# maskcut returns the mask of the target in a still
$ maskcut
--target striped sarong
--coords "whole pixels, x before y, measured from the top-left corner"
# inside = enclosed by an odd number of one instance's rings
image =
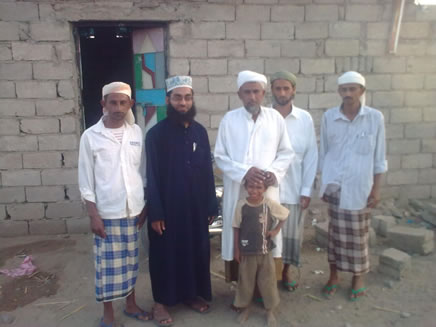
[[[138,271],[138,255],[139,251],[138,244],[138,229],[136,225],[137,218],[122,218],[120,219],[103,219],[106,236],[104,239],[94,234],[94,247],[95,267],[96,273],[95,277],[96,297],[97,302],[106,302],[124,298],[130,294],[133,290],[136,282]]]
[[[305,215],[305,211],[302,212],[300,204],[281,204],[289,209],[289,215],[284,224],[282,230],[283,239],[282,258],[284,264],[291,264],[297,267],[301,266],[300,265],[300,258],[301,248],[303,240],[304,221]]]
[[[369,270],[369,256],[368,245],[369,235],[370,209],[366,208],[359,210],[345,210],[339,208],[340,189],[329,194],[325,194],[324,197],[329,204],[328,212],[330,218],[328,232],[328,262],[335,265],[339,271],[351,272],[355,275],[366,274]]]

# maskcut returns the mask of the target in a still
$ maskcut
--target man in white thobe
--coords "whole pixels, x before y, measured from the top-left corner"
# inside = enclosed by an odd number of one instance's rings
[[[298,286],[298,281],[291,277],[289,270],[291,264],[297,267],[301,265],[300,255],[303,236],[305,210],[308,206],[310,202],[311,190],[315,178],[317,167],[318,153],[315,130],[311,115],[306,111],[297,107],[292,103],[295,95],[297,79],[292,73],[285,71],[280,71],[272,75],[270,79],[273,98],[273,108],[277,110],[284,118],[288,134],[293,148],[295,152],[295,158],[290,165],[286,174],[280,184],[280,202],[289,209],[290,213],[282,229],[283,241],[282,259],[284,264],[282,274],[282,283],[284,288],[292,293]]]
[[[243,180],[249,180],[256,182],[264,181],[268,188],[266,196],[278,202],[280,202],[278,184],[285,174],[294,154],[286,130],[284,121],[280,114],[274,109],[260,106],[264,98],[267,81],[266,76],[250,71],[243,71],[238,74],[238,95],[244,106],[226,113],[220,124],[214,153],[217,166],[222,170],[224,186],[223,208],[222,256],[226,263],[226,281],[235,280],[237,276],[230,272],[231,267],[230,263],[233,259],[233,235],[232,222],[237,201],[247,196],[243,185]],[[276,246],[272,253],[275,258],[280,258],[282,250],[282,237],[279,233],[274,240]]]

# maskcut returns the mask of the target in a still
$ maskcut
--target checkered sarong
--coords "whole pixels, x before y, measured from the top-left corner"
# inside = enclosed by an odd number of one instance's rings
[[[300,267],[300,260],[301,248],[303,240],[304,222],[305,215],[305,211],[301,211],[301,206],[298,204],[281,204],[289,210],[289,214],[282,228],[283,243],[282,254],[283,264],[291,264],[297,267]]]
[[[335,265],[339,271],[351,272],[356,275],[366,274],[369,270],[369,257],[368,248],[370,213],[369,209],[365,208],[360,210],[345,210],[339,208],[340,190],[327,195],[325,193],[324,197],[330,205],[328,210],[330,218],[328,233],[328,262]]]
[[[138,272],[138,229],[136,225],[137,218],[123,218],[119,219],[103,219],[106,236],[104,239],[94,234],[94,247],[95,265],[96,273],[95,277],[96,293],[96,300],[99,302],[107,302],[126,297],[131,293],[135,285]]]

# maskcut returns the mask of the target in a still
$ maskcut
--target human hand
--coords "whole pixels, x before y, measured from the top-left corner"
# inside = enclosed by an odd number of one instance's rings
[[[138,219],[136,225],[140,229],[142,228],[146,220],[147,214],[147,208],[145,205],[143,209],[141,212],[138,216]]]
[[[302,210],[306,209],[309,205],[311,200],[311,198],[306,196],[300,196],[300,205]]]
[[[259,183],[264,183],[266,177],[265,176],[263,170],[260,169],[256,167],[251,167],[247,172],[244,178],[249,182],[256,184]]]
[[[271,172],[266,172],[265,175],[265,179],[264,181],[265,187],[268,187],[276,184],[277,182],[277,180],[275,174]]]
[[[94,234],[103,238],[106,238],[106,235],[103,221],[100,215],[95,215],[90,217],[90,221],[91,229]]]
[[[165,230],[165,221],[163,220],[159,220],[151,223],[153,230],[161,236],[162,235],[164,230]]]
[[[280,229],[281,228],[275,228],[267,232],[267,238],[273,238],[279,233]]]
[[[238,263],[240,263],[240,251],[239,247],[235,247],[234,250],[234,260]]]
[[[379,202],[381,197],[380,195],[380,191],[378,190],[373,189],[370,194],[367,201],[367,207],[370,208],[375,208]]]
[[[211,225],[214,221],[216,217],[217,216],[209,216],[208,219],[208,224]]]

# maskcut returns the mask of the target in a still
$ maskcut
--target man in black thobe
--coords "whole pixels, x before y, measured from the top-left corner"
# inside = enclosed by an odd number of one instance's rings
[[[211,301],[210,258],[210,248],[208,228],[209,222],[217,213],[217,205],[210,147],[206,129],[193,119],[196,113],[193,101],[192,79],[188,76],[177,76],[167,80],[167,118],[160,122],[149,131],[146,138],[148,229],[150,243],[149,262],[150,276],[155,304],[153,310],[154,318],[160,326],[171,325],[173,321],[167,310],[167,306],[171,306],[182,302],[198,312],[203,313],[209,311],[209,306],[205,301]]]

